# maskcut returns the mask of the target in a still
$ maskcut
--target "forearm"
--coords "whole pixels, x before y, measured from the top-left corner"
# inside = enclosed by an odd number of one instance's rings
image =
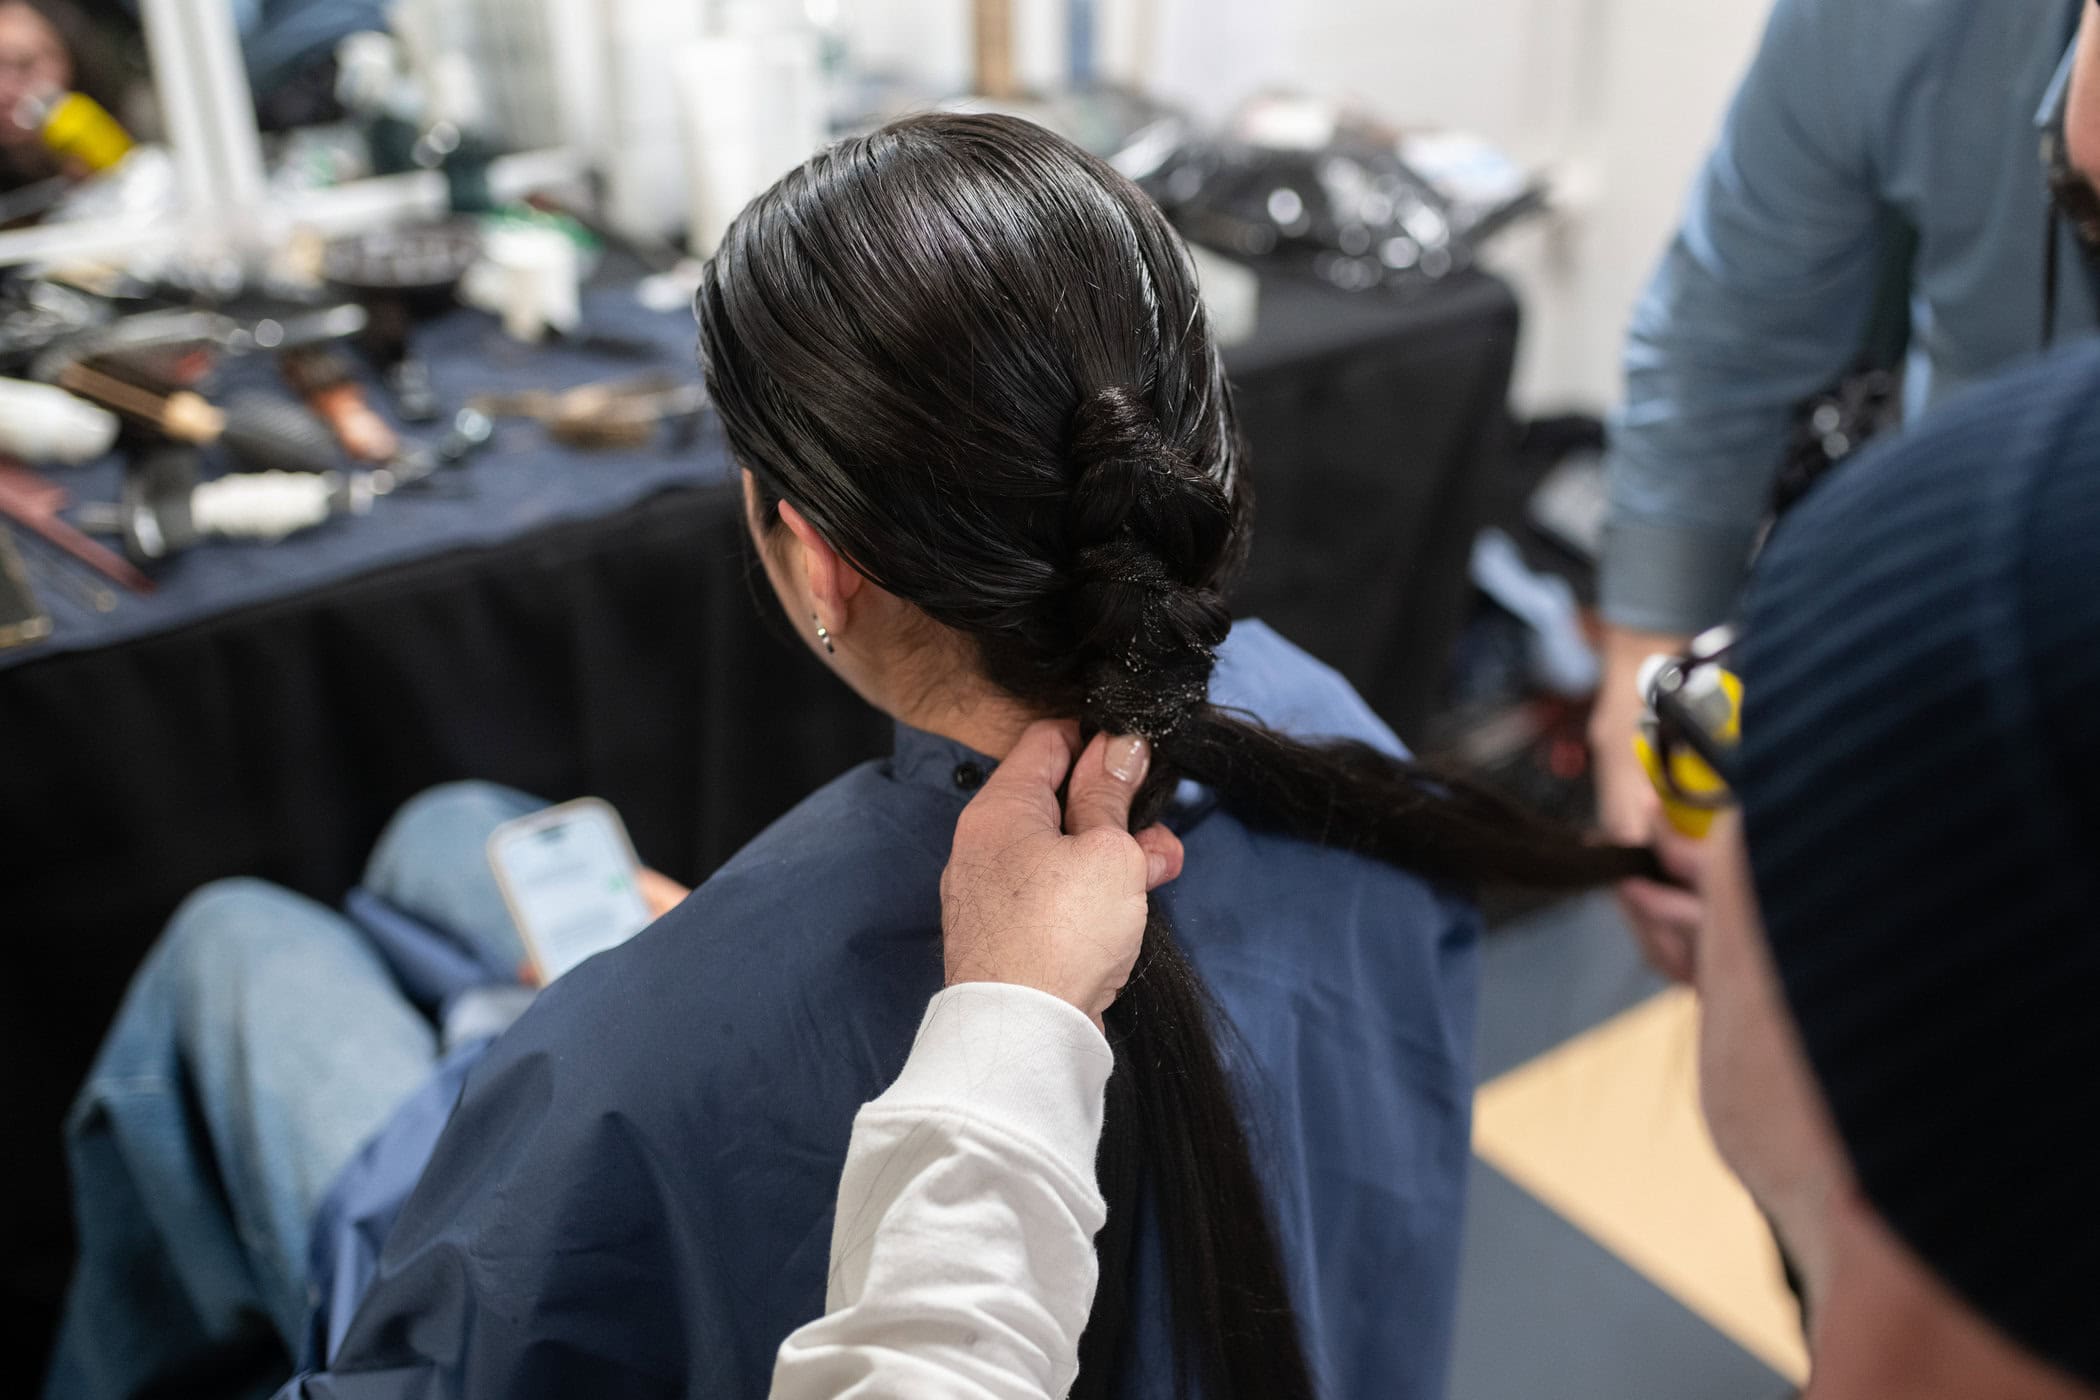
[[[1079,1337],[1091,1307],[1097,1277],[1092,1241],[1106,1214],[1093,1173],[1112,1052],[1085,1015],[1055,998],[1023,987],[969,982],[934,997],[905,1070],[893,1086],[858,1115],[842,1180],[833,1238],[829,1313],[786,1339],[777,1358],[773,1400],[827,1400],[903,1396],[982,1400],[1027,1400],[1065,1395],[1076,1373]]]
[[[1749,518],[1730,524],[1691,524],[1623,515],[1608,519],[1599,582],[1599,611],[1613,627],[1629,632],[1676,637],[1689,636],[1727,619],[1744,576],[1762,514],[1750,513]]]
[[[1826,307],[1769,283],[1773,250],[1762,243],[1743,247],[1713,230],[1738,223],[1719,173],[1708,170],[1680,234],[1634,313],[1625,351],[1626,402],[1614,426],[1606,467],[1608,499],[1599,585],[1601,612],[1614,625],[1652,633],[1693,634],[1726,619],[1746,571],[1800,402],[1834,382],[1847,368],[1862,342],[1865,311],[1841,309],[1834,319]],[[1854,300],[1872,292],[1877,267],[1870,235],[1864,254],[1839,277],[1838,300]]]
[[[1711,152],[1689,191],[1682,224],[1630,318],[1624,361],[1626,395],[1608,458],[1609,507],[1600,592],[1606,619],[1623,627],[1668,634],[1696,632],[1726,618],[1767,507],[1798,405],[1848,370],[1862,348],[1879,280],[1887,226],[1877,186],[1883,113],[1893,80],[1871,16],[1847,0],[1780,0]]]

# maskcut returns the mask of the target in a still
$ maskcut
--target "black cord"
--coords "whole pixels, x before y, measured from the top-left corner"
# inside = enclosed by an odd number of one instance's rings
[[[2059,275],[2059,250],[2062,215],[2052,202],[2045,226],[2043,273],[2043,299],[2041,329],[2041,349],[2047,351],[2053,344],[2055,336]]]

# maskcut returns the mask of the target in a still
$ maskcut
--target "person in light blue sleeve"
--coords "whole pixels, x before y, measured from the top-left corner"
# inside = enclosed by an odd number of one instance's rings
[[[388,33],[387,5],[378,0],[231,0],[249,77],[259,97],[296,77],[306,67],[331,60],[339,43],[354,33]]]
[[[1604,828],[1621,841],[1649,840],[1657,804],[1632,752],[1640,662],[1727,618],[1770,501],[1798,405],[1842,377],[1863,349],[1886,273],[1906,281],[1910,329],[1903,393],[1906,417],[2010,363],[2095,328],[2094,289],[2072,224],[2053,213],[2040,136],[2060,130],[2073,167],[2094,165],[2100,66],[2074,57],[2100,50],[2100,20],[2084,0],[1777,0],[1759,49],[1688,197],[1681,225],[1633,314],[1624,356],[1626,395],[1607,462],[1609,505],[1599,591],[1608,630],[1606,671],[1592,728]],[[1697,901],[1684,891],[1635,880],[1620,891],[1645,953],[1664,972],[1687,977]]]

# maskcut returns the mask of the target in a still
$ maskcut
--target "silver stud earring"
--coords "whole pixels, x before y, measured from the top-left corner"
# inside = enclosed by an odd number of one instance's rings
[[[812,622],[815,626],[815,634],[827,654],[835,654],[836,649],[828,629],[824,626],[817,614],[813,612],[811,616]]]

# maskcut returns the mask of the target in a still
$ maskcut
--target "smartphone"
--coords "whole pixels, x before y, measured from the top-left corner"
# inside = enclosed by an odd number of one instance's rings
[[[0,649],[30,643],[49,636],[53,625],[33,592],[23,563],[10,532],[0,527]]]
[[[488,838],[487,853],[495,878],[542,985],[550,982],[591,956],[625,942],[652,920],[638,883],[639,864],[622,823],[610,805],[593,797],[568,802],[503,824]]]

